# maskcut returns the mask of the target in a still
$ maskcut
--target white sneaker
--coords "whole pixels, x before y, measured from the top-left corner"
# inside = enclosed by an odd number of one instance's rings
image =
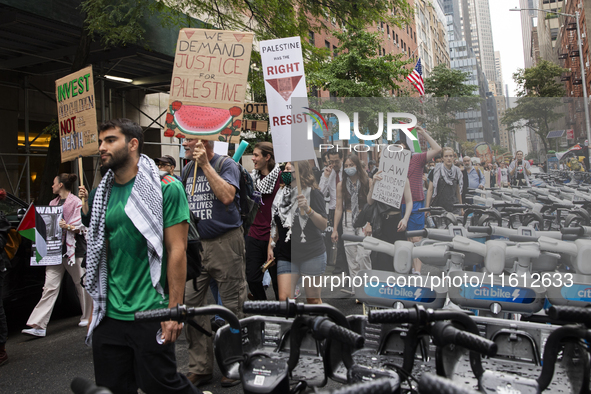
[[[46,329],[35,328],[31,328],[29,329],[23,329],[21,332],[28,335],[40,337],[45,337],[46,335]]]
[[[81,320],[78,325],[80,327],[87,327],[89,323],[88,320]]]

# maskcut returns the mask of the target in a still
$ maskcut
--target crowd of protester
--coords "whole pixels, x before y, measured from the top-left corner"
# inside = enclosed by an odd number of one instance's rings
[[[59,224],[62,231],[63,260],[61,265],[47,267],[43,296],[29,318],[24,334],[44,337],[63,275],[67,271],[75,282],[82,312],[79,325],[88,329],[87,342],[93,349],[96,383],[117,392],[129,391],[194,393],[213,379],[214,357],[212,338],[209,334],[224,324],[222,318],[194,317],[195,326],[184,326],[189,355],[188,375],[178,374],[173,345],[184,327],[176,322],[152,323],[134,322],[133,312],[185,304],[194,308],[208,305],[208,292],[215,302],[229,309],[240,318],[244,317],[242,306],[246,299],[265,300],[269,297],[263,282],[265,269],[270,274],[274,299],[283,300],[296,297],[300,283],[308,303],[322,303],[322,288],[313,281],[301,281],[301,276],[312,277],[326,275],[329,266],[334,266],[329,274],[356,276],[363,270],[393,271],[392,258],[384,253],[370,252],[358,244],[344,246],[343,235],[371,236],[390,243],[406,239],[405,230],[421,230],[425,225],[424,207],[439,206],[450,212],[461,213],[453,206],[464,201],[468,190],[529,183],[530,164],[519,150],[511,163],[482,163],[467,156],[459,157],[451,147],[441,147],[423,128],[417,127],[417,133],[431,146],[426,152],[412,153],[402,203],[399,208],[372,199],[374,186],[384,178],[376,156],[366,163],[353,153],[334,150],[323,153],[316,168],[312,162],[276,163],[272,143],[260,142],[254,146],[252,158],[254,169],[250,175],[257,195],[251,224],[247,228],[240,202],[243,168],[231,158],[214,152],[212,140],[187,139],[182,143],[187,164],[179,176],[175,172],[177,164],[172,155],[151,159],[142,154],[143,134],[140,126],[127,119],[116,119],[103,124],[98,131],[103,178],[98,186],[89,192],[81,185],[76,196],[73,190],[76,174],[62,174],[54,179],[53,190],[56,197],[50,204],[63,206],[63,219]],[[195,281],[186,281],[187,236],[191,215],[195,216],[201,243],[201,273]],[[0,366],[7,361],[5,319],[0,302]],[[226,388],[240,382],[222,376],[221,385]],[[421,261],[414,259],[412,273],[421,273]],[[4,256],[0,261],[0,284],[7,260]],[[409,149],[405,139],[395,143]],[[344,292],[354,295],[353,289],[345,287]],[[153,340],[155,335],[160,336],[162,345]],[[0,236],[4,232],[0,216]]]

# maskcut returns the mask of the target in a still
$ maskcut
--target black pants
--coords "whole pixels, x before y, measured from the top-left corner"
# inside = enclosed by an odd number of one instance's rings
[[[198,394],[202,392],[193,386],[184,375],[177,372],[174,344],[161,345],[156,342],[156,335],[161,326],[159,322],[141,322],[117,320],[105,317],[94,331],[92,341],[96,385],[108,388],[115,394],[124,393],[137,393],[138,388],[147,393],[185,393]]]
[[[259,240],[249,236],[245,236],[246,262],[246,276],[250,292],[251,292],[255,300],[267,300],[265,289],[262,283],[264,274],[260,268],[267,260],[267,256],[268,240],[266,241]],[[275,264],[268,268],[271,278],[276,300],[279,300],[278,293],[277,270],[277,265]]]
[[[329,217],[334,227],[336,224],[337,232],[339,236],[337,243],[337,254],[335,268],[333,274],[339,274],[343,271],[348,277],[349,273],[349,269],[344,246],[344,241],[342,237],[343,232],[342,221],[345,215],[342,215],[341,222],[337,223],[339,224],[334,223],[334,218],[335,210],[329,210]]]
[[[394,244],[397,241],[402,240],[406,240],[405,231],[399,232],[398,233],[397,228],[401,218],[400,214],[387,216],[389,218],[383,218],[382,221],[381,232],[378,234],[374,234],[375,238]],[[394,270],[393,262],[394,258],[388,254],[372,251],[370,256],[373,270],[377,270],[393,272]]]

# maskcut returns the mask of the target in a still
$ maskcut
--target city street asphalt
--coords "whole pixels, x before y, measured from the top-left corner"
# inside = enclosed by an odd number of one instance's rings
[[[91,349],[84,344],[86,328],[78,328],[79,316],[59,317],[52,317],[48,326],[46,338],[35,338],[19,333],[25,326],[29,311],[23,311],[23,314],[9,314],[9,338],[6,346],[10,362],[0,368],[0,393],[6,394],[39,393],[49,393],[64,394],[71,393],[69,385],[76,376],[94,380],[94,369]],[[323,301],[337,307],[346,315],[362,314],[362,306],[355,303],[355,299],[336,289],[323,289]],[[241,385],[223,389],[219,383],[222,376],[216,362],[213,382],[199,388],[214,393],[235,394],[242,393]],[[183,333],[177,342],[176,350],[178,370],[182,373],[188,373],[188,363],[187,342]],[[338,388],[340,384],[330,381],[325,388]],[[274,299],[273,291],[270,287],[267,291],[268,299]],[[333,267],[328,266],[326,276],[332,272]],[[298,301],[305,301],[300,297]],[[214,301],[210,296],[210,302]]]

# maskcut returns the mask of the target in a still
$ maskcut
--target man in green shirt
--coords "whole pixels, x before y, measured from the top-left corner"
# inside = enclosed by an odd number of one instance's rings
[[[141,127],[128,119],[110,120],[99,128],[99,150],[103,167],[108,169],[100,184],[89,196],[82,186],[78,195],[83,198],[82,221],[88,228],[87,289],[94,302],[93,317],[86,342],[92,342],[96,383],[116,393],[136,392],[138,388],[147,393],[201,393],[185,377],[177,372],[174,344],[183,326],[175,321],[159,322],[134,322],[134,312],[175,306],[183,301],[186,272],[186,252],[189,212],[187,200],[182,183],[167,175],[161,181],[156,164],[142,153],[143,135]]]

